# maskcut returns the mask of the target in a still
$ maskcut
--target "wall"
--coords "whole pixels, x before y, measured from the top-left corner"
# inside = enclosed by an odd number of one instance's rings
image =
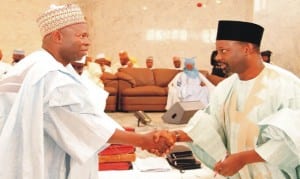
[[[258,23],[265,27],[265,31],[261,49],[264,50],[269,49],[273,52],[271,57],[272,63],[290,70],[295,73],[300,77],[300,23],[299,12],[298,7],[300,7],[300,0],[276,0],[276,4],[274,0],[256,0],[256,3],[254,16],[254,20]]]
[[[209,57],[211,52],[215,47],[214,42],[217,24],[218,19],[244,20],[257,22],[266,28],[262,44],[262,50],[269,49],[273,52],[272,61],[276,64],[284,67],[294,72],[300,77],[299,44],[300,35],[299,16],[296,11],[300,4],[300,0],[249,0],[245,1],[235,0],[227,0],[217,4],[215,0],[179,0],[181,1],[167,0],[162,1],[156,0],[68,0],[7,0],[1,2],[0,13],[0,47],[4,54],[4,58],[7,62],[11,60],[11,54],[14,48],[23,48],[27,54],[39,48],[41,44],[41,40],[37,26],[35,22],[36,17],[52,3],[75,2],[81,6],[88,20],[92,44],[90,48],[89,55],[95,57],[99,52],[103,52],[109,57],[113,59],[113,63],[118,62],[118,51],[123,50],[128,51],[129,55],[138,59],[139,66],[144,66],[146,57],[150,55],[154,56],[155,60],[155,67],[172,67],[172,56],[177,55],[184,57],[190,57],[197,56],[197,66],[202,69],[206,69],[210,70]],[[197,7],[197,2],[207,3],[206,7]]]
[[[59,3],[59,1],[51,0],[42,0],[44,1],[36,0],[7,0],[5,1],[1,1],[0,12],[0,47],[3,53],[3,60],[8,62],[12,62],[12,53],[14,49],[21,49],[25,50],[25,53],[27,54],[41,47],[41,39],[37,25],[36,19],[40,13],[47,9],[50,3]]]
[[[210,69],[209,60],[210,54],[213,49],[217,23],[218,19],[224,18],[252,20],[252,1],[232,1],[235,3],[228,3],[216,4],[215,1],[207,1],[207,7],[197,8],[198,1],[194,0],[182,0],[178,1],[170,0],[159,1],[147,0],[131,0],[127,1],[119,0],[111,1],[94,1],[87,7],[92,7],[90,10],[92,15],[91,19],[93,26],[92,32],[93,45],[91,48],[91,55],[95,56],[98,52],[103,52],[110,57],[116,62],[118,61],[118,53],[121,49],[128,51],[129,55],[138,59],[140,66],[145,66],[145,58],[150,55],[154,57],[154,67],[172,67],[172,56],[177,55],[183,57],[197,57],[197,64],[199,68]],[[231,11],[235,6],[239,7],[239,11]],[[226,13],[219,13],[226,10]],[[87,2],[83,0],[80,2]]]

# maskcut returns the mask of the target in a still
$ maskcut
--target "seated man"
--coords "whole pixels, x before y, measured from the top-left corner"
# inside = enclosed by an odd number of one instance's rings
[[[147,57],[146,62],[146,67],[150,69],[153,68],[153,58],[154,57],[151,56]]]
[[[267,51],[262,51],[261,54],[263,61],[267,63],[271,63],[271,55],[273,53],[269,50],[265,50]]]
[[[173,60],[174,69],[181,69],[181,60],[179,56],[175,56],[172,58]]]
[[[15,49],[13,52],[12,57],[13,61],[12,62],[13,65],[19,62],[20,61],[24,58],[25,58],[25,51],[21,49]]]
[[[83,70],[82,75],[88,78],[92,81],[97,85],[102,88],[104,87],[103,84],[102,80],[100,78],[103,73],[99,64],[95,62],[89,57],[82,57],[85,58],[85,65]]]
[[[182,101],[199,101],[206,105],[208,104],[209,96],[210,91],[214,88],[214,85],[209,82],[195,67],[195,62],[194,58],[185,58],[184,67],[183,72],[178,73],[170,83],[169,82],[168,88],[169,88],[167,101],[166,110],[170,109],[171,106],[177,102]]]
[[[96,64],[97,62],[100,66],[103,73],[104,72],[112,73],[111,64],[111,63],[110,59],[106,58],[104,53],[100,53],[96,56],[95,61]]]
[[[112,68],[111,66],[113,73],[119,72],[118,71],[118,69],[121,68],[125,68],[127,67],[127,63],[131,60],[130,59],[127,52],[122,50],[122,51],[119,52],[119,62],[116,63],[112,65]]]

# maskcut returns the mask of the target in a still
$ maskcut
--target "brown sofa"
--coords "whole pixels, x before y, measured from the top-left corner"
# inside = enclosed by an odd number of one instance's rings
[[[120,68],[116,74],[104,73],[101,78],[104,84],[104,89],[109,92],[109,96],[107,100],[106,111],[110,112],[119,111],[139,111],[137,110],[146,111],[165,111],[166,101],[167,103],[168,87],[169,82],[175,77],[175,75],[182,70],[162,68],[149,69],[147,68]],[[201,73],[209,79],[212,83],[216,85],[220,80],[209,74],[204,70],[200,70]]]
[[[180,70],[170,69],[163,69],[155,68],[157,69],[139,68],[121,68],[117,74],[118,80],[118,111],[136,111],[140,110],[145,111],[165,111],[166,101],[167,103],[168,87],[169,83]]]
[[[118,87],[118,79],[116,75],[109,73],[104,72],[101,77],[102,82],[103,80],[104,86],[104,90],[108,92],[109,94],[109,95],[106,101],[106,106],[105,111],[109,112],[113,112],[117,110],[117,105]]]

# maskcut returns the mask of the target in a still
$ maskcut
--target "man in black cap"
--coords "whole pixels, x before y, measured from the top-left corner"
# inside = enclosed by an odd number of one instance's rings
[[[273,53],[269,50],[265,50],[267,51],[262,51],[261,54],[263,61],[267,63],[271,63],[271,55]]]
[[[216,42],[217,55],[216,60],[221,63],[225,70],[233,73],[232,75],[221,82],[216,87],[211,97],[209,106],[204,110],[199,110],[190,120],[185,129],[181,130],[172,131],[169,137],[181,142],[186,141],[191,147],[198,158],[204,163],[218,174],[236,179],[265,178],[271,179],[288,178],[300,178],[300,139],[298,129],[300,126],[300,81],[298,77],[285,70],[267,63],[263,63],[260,53],[260,44],[264,29],[259,25],[247,22],[233,21],[219,21]],[[163,134],[157,133],[157,138]]]

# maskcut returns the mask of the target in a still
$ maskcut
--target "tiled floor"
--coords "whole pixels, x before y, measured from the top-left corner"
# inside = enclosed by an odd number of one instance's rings
[[[125,127],[133,127],[135,128],[137,132],[145,132],[157,129],[170,129],[181,128],[185,126],[184,124],[169,124],[164,122],[161,117],[164,113],[160,112],[146,112],[146,113],[152,120],[152,121],[149,125],[145,126],[146,125],[142,125],[139,127],[138,128],[137,123],[138,119],[134,116],[134,113],[130,112],[114,112],[112,113],[107,113],[108,115],[114,119],[120,124]]]

